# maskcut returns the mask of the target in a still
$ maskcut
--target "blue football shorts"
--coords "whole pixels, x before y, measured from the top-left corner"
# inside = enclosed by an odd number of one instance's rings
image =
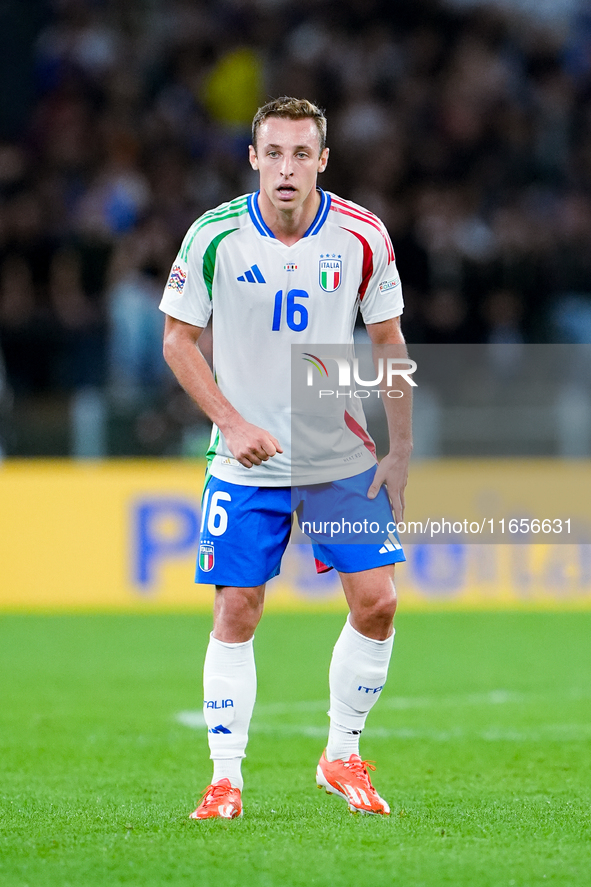
[[[237,485],[209,476],[202,498],[202,514],[196,576],[196,582],[224,586],[248,587],[262,585],[280,572],[281,560],[290,537],[294,511],[302,531],[310,538],[318,572],[324,572],[332,568],[345,573],[357,572],[406,560],[396,531],[389,498],[383,486],[374,500],[366,498],[377,466],[353,477],[329,483],[295,487],[260,487]]]

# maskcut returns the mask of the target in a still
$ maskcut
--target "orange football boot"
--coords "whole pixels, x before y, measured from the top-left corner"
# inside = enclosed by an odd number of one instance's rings
[[[376,770],[375,766],[367,761],[362,761],[359,755],[353,753],[346,762],[340,759],[330,762],[326,759],[326,749],[322,755],[317,768],[316,781],[319,788],[325,788],[327,793],[335,794],[345,799],[352,813],[390,815],[390,808],[386,801],[380,797],[372,785],[367,769]]]
[[[234,819],[243,815],[243,811],[240,790],[232,787],[229,779],[224,778],[206,788],[196,810],[190,815],[191,819],[201,820],[210,819]]]

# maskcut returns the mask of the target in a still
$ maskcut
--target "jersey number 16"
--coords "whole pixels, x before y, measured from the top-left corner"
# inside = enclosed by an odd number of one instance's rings
[[[286,321],[289,328],[294,331],[299,332],[305,329],[308,324],[308,312],[305,306],[297,302],[296,299],[306,299],[310,296],[307,292],[299,289],[292,289],[287,292],[286,301]],[[284,294],[281,289],[275,294],[272,330],[279,331],[281,327],[283,298]]]

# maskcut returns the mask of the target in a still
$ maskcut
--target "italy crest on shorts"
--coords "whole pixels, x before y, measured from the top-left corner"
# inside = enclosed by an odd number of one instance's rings
[[[215,560],[214,553],[214,547],[211,545],[201,544],[199,550],[199,563],[200,569],[204,572],[208,572],[213,569]]]
[[[319,264],[319,280],[321,288],[326,292],[334,292],[339,288],[342,277],[342,259],[339,257],[327,257],[325,258],[321,256]]]

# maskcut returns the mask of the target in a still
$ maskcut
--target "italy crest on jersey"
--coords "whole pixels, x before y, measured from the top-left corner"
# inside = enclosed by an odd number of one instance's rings
[[[214,551],[214,547],[211,545],[201,544],[199,550],[199,563],[200,569],[204,572],[208,572],[212,570],[215,562]]]
[[[321,288],[327,292],[334,292],[339,288],[342,277],[342,261],[340,257],[321,257],[319,264],[319,280]]]

